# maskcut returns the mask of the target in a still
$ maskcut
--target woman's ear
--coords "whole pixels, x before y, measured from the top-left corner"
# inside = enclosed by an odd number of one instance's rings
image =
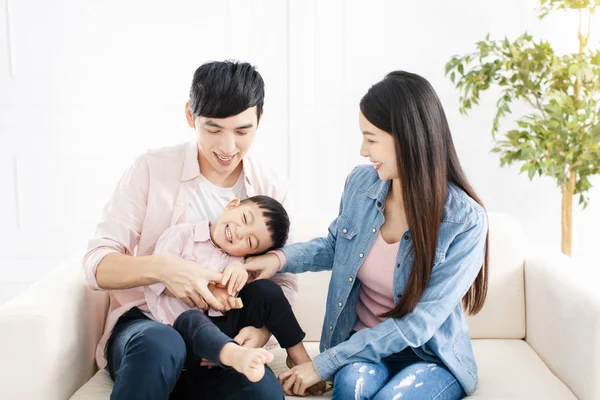
[[[225,210],[227,211],[237,207],[240,203],[240,200],[236,198],[235,198],[226,205]]]

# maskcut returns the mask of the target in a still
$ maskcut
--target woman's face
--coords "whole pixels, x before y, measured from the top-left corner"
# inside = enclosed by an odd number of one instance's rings
[[[389,133],[378,128],[367,120],[363,113],[359,111],[359,123],[363,138],[360,151],[360,155],[364,157],[368,157],[382,180],[389,180],[399,178],[396,153],[395,142],[393,136]]]

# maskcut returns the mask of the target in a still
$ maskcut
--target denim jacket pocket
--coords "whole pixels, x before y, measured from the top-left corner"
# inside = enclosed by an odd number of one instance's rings
[[[341,215],[338,220],[337,229],[337,236],[335,254],[334,263],[345,264],[347,260],[352,248],[355,244],[354,243],[355,239],[359,232],[357,227],[350,219],[343,215]]]

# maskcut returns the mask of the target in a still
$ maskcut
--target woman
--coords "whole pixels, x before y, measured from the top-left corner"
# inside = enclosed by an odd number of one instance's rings
[[[153,319],[140,286],[163,283],[168,292],[193,308],[227,310],[209,291],[208,281],[221,281],[222,274],[199,267],[194,262],[165,255],[152,255],[158,239],[165,230],[178,223],[208,220],[215,222],[227,204],[236,198],[243,199],[259,194],[273,197],[289,209],[288,183],[246,154],[253,142],[262,113],[264,98],[264,83],[261,76],[250,64],[234,62],[210,62],[199,67],[195,72],[185,113],[189,126],[195,130],[197,141],[148,152],[140,157],[123,176],[106,208],[82,264],[88,285],[97,290],[110,290],[110,310],[105,326],[105,332],[97,348],[96,358],[99,369],[107,367],[114,383],[111,399],[163,399],[174,398],[283,399],[281,386],[269,368],[260,382],[252,383],[236,370],[201,366],[185,370],[186,349],[183,339],[176,330]],[[250,347],[263,347],[270,335],[269,330],[246,327],[234,338],[238,343]],[[292,305],[296,289],[295,279],[279,275],[276,280]]]
[[[332,270],[321,342],[321,353],[312,362],[299,365],[279,376],[285,392],[303,395],[307,388],[320,381],[334,380],[333,399],[458,399],[474,392],[477,382],[477,372],[465,313],[476,313],[482,308],[487,292],[487,219],[485,209],[466,179],[457,157],[444,111],[434,90],[424,78],[414,74],[400,71],[390,73],[384,80],[374,85],[361,100],[359,117],[363,140],[360,153],[373,164],[356,167],[347,178],[338,216],[330,226],[327,237],[285,247],[281,251],[254,258],[247,265],[247,270],[260,272],[259,278],[269,278],[279,271],[295,273],[309,271]]]

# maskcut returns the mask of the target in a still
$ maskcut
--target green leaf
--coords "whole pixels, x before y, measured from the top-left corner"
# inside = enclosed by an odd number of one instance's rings
[[[600,51],[598,51],[591,60],[591,62],[593,65],[600,66]],[[600,0],[597,1],[600,2]]]

